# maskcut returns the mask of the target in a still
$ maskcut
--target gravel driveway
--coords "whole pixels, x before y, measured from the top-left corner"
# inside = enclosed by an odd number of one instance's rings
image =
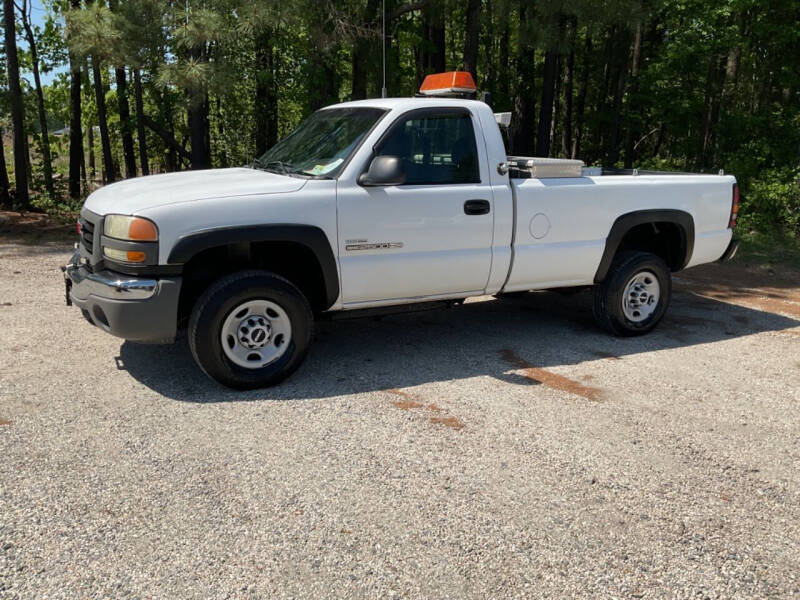
[[[719,282],[713,269],[680,274],[671,311],[657,332],[638,339],[614,339],[593,328],[587,295],[532,294],[516,300],[478,299],[459,309],[385,318],[320,323],[310,358],[291,380],[274,389],[242,393],[225,390],[207,379],[193,364],[184,340],[170,347],[127,344],[87,325],[77,309],[64,306],[59,267],[70,254],[65,243],[0,246],[0,598],[153,598],[571,598],[751,598],[800,596],[800,279],[776,276],[769,288],[744,281],[737,289]]]

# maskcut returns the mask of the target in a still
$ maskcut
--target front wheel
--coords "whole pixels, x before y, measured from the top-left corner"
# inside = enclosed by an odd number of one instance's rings
[[[595,287],[593,312],[598,325],[618,336],[632,336],[645,334],[655,328],[666,312],[671,296],[671,275],[669,269],[662,259],[654,254],[643,252],[625,252],[615,258],[605,279]]]
[[[305,297],[291,282],[277,275],[263,271],[242,271],[225,277],[210,286],[197,302],[190,317],[188,335],[190,348],[197,364],[208,376],[222,384],[237,389],[252,389],[276,384],[290,375],[302,362],[308,352],[313,332],[313,315]]]

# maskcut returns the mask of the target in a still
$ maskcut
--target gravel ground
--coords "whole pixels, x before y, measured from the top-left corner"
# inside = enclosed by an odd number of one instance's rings
[[[670,313],[656,333],[637,339],[614,339],[593,329],[587,295],[532,294],[516,300],[478,299],[457,310],[320,324],[310,359],[286,384],[267,390],[236,394],[207,380],[193,364],[184,340],[170,347],[127,344],[87,325],[76,308],[65,308],[58,266],[69,256],[65,243],[35,245],[0,245],[0,597],[297,598],[343,597],[354,598],[755,598],[800,596],[800,282],[785,278],[766,290],[745,282],[742,293],[715,284],[714,270],[681,274]]]

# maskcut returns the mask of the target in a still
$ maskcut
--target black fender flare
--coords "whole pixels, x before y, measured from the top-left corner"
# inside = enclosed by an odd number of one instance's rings
[[[690,213],[681,210],[663,209],[661,210],[642,210],[624,214],[617,218],[611,228],[607,237],[604,251],[594,279],[595,284],[601,282],[606,276],[615,255],[623,238],[632,228],[642,224],[664,222],[677,224],[682,234],[682,252],[683,256],[677,271],[685,268],[692,256],[695,237],[694,219]]]
[[[240,226],[217,228],[201,231],[180,237],[170,252],[167,262],[171,264],[184,264],[201,251],[215,247],[236,244],[259,242],[291,242],[300,244],[308,248],[315,256],[321,267],[325,287],[326,309],[333,305],[339,296],[340,291],[337,265],[330,241],[322,229],[317,226],[293,224],[271,224],[267,225]]]

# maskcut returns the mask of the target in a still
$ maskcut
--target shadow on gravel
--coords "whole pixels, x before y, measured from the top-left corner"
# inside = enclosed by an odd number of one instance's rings
[[[305,364],[288,381],[269,389],[241,392],[231,391],[206,378],[193,361],[185,339],[171,346],[151,346],[124,342],[121,347],[118,368],[127,370],[136,380],[166,397],[187,402],[213,402],[318,398],[410,387],[432,382],[456,380],[487,375],[512,384],[549,383],[508,373],[524,366],[536,371],[550,367],[600,360],[623,360],[630,355],[722,341],[758,333],[784,330],[800,326],[800,320],[704,298],[677,287],[667,316],[656,331],[639,338],[616,338],[596,329],[591,314],[591,296],[587,292],[566,296],[549,292],[531,293],[520,298],[472,302],[456,309],[365,319],[318,322],[316,340]]]

